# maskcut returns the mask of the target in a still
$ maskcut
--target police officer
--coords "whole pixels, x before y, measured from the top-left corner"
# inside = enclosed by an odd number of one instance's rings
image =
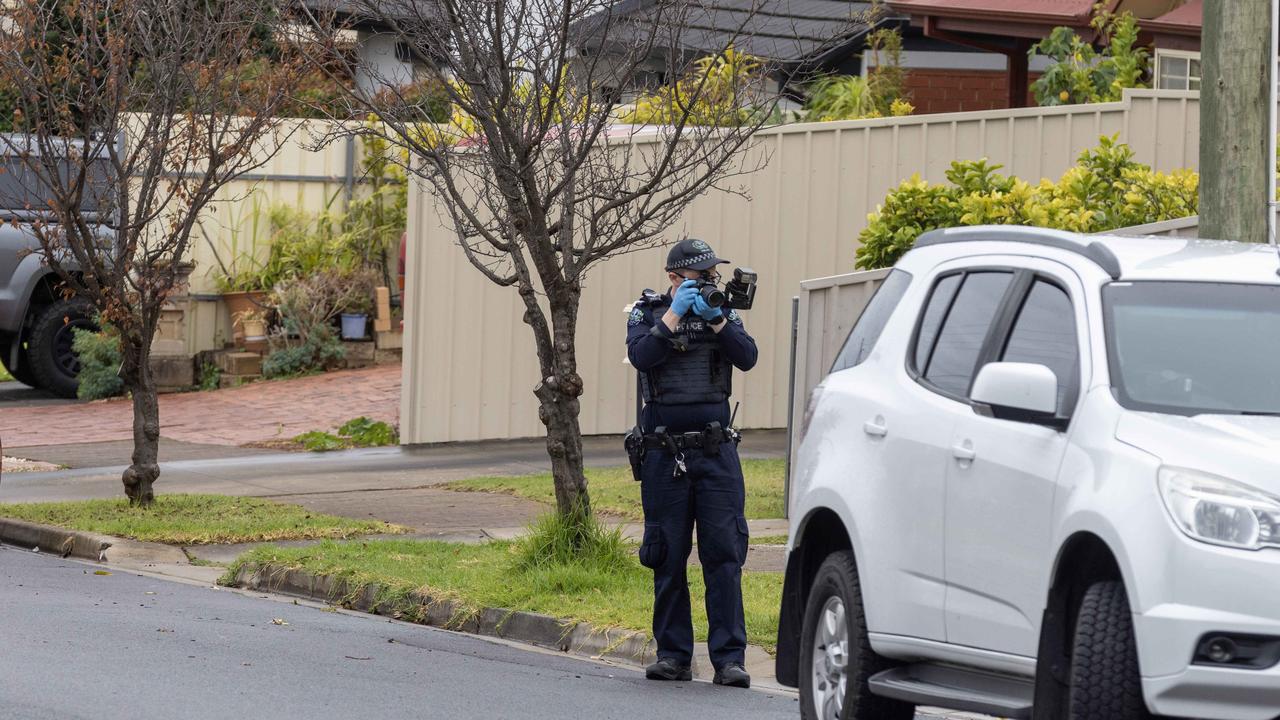
[[[655,599],[653,624],[658,660],[647,668],[646,677],[655,680],[690,680],[694,641],[686,570],[695,522],[706,593],[709,652],[717,684],[748,688],[751,680],[744,667],[746,640],[740,574],[747,553],[748,529],[744,514],[745,487],[737,450],[737,433],[730,428],[729,399],[733,366],[747,372],[757,361],[757,346],[735,311],[710,306],[698,290],[698,279],[719,279],[715,268],[724,263],[706,242],[689,238],[671,247],[665,264],[671,287],[664,295],[647,289],[629,315],[627,340],[629,361],[641,374],[643,458],[639,463],[645,526],[639,561],[654,571]]]

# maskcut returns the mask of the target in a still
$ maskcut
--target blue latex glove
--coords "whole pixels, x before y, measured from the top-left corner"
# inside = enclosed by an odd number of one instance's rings
[[[683,282],[675,293],[670,308],[675,314],[682,317],[686,315],[694,304],[695,300],[701,298],[696,287],[698,281],[690,279]]]
[[[692,306],[693,311],[703,319],[709,322],[723,315],[721,307],[713,307],[708,304],[701,294],[698,294]]]

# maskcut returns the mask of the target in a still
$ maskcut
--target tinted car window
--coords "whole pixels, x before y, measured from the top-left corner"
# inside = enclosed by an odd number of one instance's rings
[[[923,314],[917,338],[914,359],[914,367],[919,371],[927,366],[929,355],[932,351],[941,324],[961,282],[963,275],[958,273],[940,279],[935,285]]]
[[[973,272],[966,275],[940,331],[934,349],[922,374],[927,381],[941,391],[958,396],[966,395],[988,330],[1012,277],[1011,272]]]
[[[862,312],[832,368],[833,372],[856,366],[865,360],[870,353],[902,296],[910,285],[911,275],[904,271],[895,269],[884,280]]]
[[[1078,351],[1073,308],[1068,294],[1061,288],[1047,281],[1037,280],[1033,284],[1013,326],[1001,359],[1005,361],[1043,364],[1053,370],[1058,379],[1058,414],[1065,413],[1078,377]]]

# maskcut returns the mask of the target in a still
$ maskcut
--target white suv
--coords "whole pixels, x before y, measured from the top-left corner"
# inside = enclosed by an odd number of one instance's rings
[[[1154,238],[1090,237],[1022,227],[973,227],[926,233],[892,271],[862,314],[829,375],[810,398],[793,460],[790,538],[777,658],[778,679],[800,689],[804,718],[911,719],[915,705],[935,705],[1013,718],[1104,720],[1168,716],[1244,720],[1280,719],[1280,263],[1272,247],[1236,243]]]

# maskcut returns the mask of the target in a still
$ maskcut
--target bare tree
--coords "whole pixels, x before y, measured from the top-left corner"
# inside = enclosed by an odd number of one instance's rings
[[[102,319],[118,328],[122,344],[122,378],[134,408],[132,464],[123,475],[125,493],[133,503],[150,504],[158,475],[159,407],[149,361],[163,303],[172,290],[199,216],[223,186],[270,160],[285,134],[276,115],[301,64],[276,45],[272,29],[278,21],[272,3],[261,0],[15,0],[6,10],[8,22],[0,39],[0,83],[14,95],[16,134],[1,137],[25,200],[27,227],[39,242],[39,251],[60,280],[63,294],[91,304]],[[251,63],[273,52],[270,62]]]
[[[352,0],[345,9],[389,27],[419,57],[437,59],[436,78],[455,109],[452,123],[428,125],[413,94],[391,90],[365,104],[383,120],[379,132],[408,153],[410,170],[426,182],[455,228],[457,243],[475,269],[493,283],[519,293],[535,344],[541,381],[534,387],[552,464],[558,512],[585,519],[590,513],[579,420],[583,380],[578,372],[576,342],[580,296],[589,269],[613,256],[653,246],[696,197],[716,187],[736,191],[728,181],[746,169],[741,158],[753,135],[771,119],[778,94],[763,81],[770,68],[733,50],[756,9],[749,2],[719,18],[717,35],[699,31],[716,11],[711,3],[655,0],[640,15],[620,16],[611,0],[453,0],[392,2]],[[658,78],[685,79],[662,87],[646,106],[662,122],[641,127],[613,106],[618,89],[639,86]],[[314,18],[322,37],[334,34],[324,18]]]

